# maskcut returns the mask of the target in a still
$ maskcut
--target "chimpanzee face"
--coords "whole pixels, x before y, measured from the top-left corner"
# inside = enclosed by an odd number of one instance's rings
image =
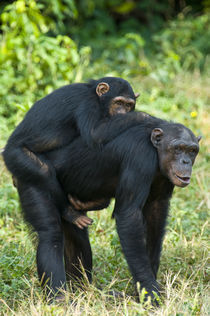
[[[118,114],[125,114],[125,113],[133,111],[135,109],[136,99],[138,98],[139,94],[139,93],[134,94],[134,93],[131,87],[128,82],[120,78],[112,78],[106,77],[108,78],[104,78],[107,82],[103,81],[98,84],[96,88],[96,92],[97,94],[100,98],[101,103],[104,104],[108,115],[111,116]]]
[[[163,174],[175,185],[181,187],[187,186],[190,182],[191,175],[192,171],[192,167],[194,163],[196,157],[199,151],[199,147],[198,143],[200,139],[195,137],[190,130],[185,127],[181,125],[177,124],[177,127],[174,129],[166,132],[159,128],[157,128],[152,131],[151,140],[153,144],[158,150],[159,164],[160,169]]]
[[[113,98],[111,102],[110,103],[109,108],[109,112],[110,116],[117,114],[124,114],[128,112],[134,111],[136,102],[137,101],[133,99],[125,96],[118,96],[114,98]]]

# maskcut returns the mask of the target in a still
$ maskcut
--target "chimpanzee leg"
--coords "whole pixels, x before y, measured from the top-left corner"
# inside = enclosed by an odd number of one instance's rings
[[[68,280],[74,280],[79,281],[83,276],[81,269],[81,265],[86,273],[89,282],[93,281],[92,280],[92,274],[91,276],[92,269],[92,254],[87,227],[82,230],[74,225],[63,220],[64,242],[64,253],[66,272]]]
[[[37,262],[37,266],[39,278],[43,286],[47,285],[47,290],[52,290],[52,294],[58,292],[60,288],[65,289],[65,280],[66,282],[63,258],[64,252],[64,241],[62,228],[60,215],[58,210],[51,199],[49,194],[40,190],[39,188],[31,187],[28,185],[18,182],[18,190],[23,211],[26,219],[38,234]]]
[[[146,220],[146,232],[147,250],[149,254],[150,259],[153,272],[156,278],[159,266],[161,250],[162,248],[163,237],[165,232],[166,218],[167,220],[168,210],[168,201],[166,200],[161,200],[159,201],[154,201],[149,203],[145,205],[144,211],[144,215]]]

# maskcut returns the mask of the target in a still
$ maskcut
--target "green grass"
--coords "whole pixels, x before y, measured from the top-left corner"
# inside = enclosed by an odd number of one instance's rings
[[[88,213],[94,219],[94,223],[90,230],[90,235],[94,257],[93,274],[93,285],[85,285],[86,291],[72,294],[70,290],[66,292],[66,302],[48,305],[43,298],[37,278],[35,258],[35,237],[29,230],[23,221],[16,191],[12,184],[11,177],[0,159],[0,207],[1,211],[0,224],[0,310],[3,315],[116,315],[174,315],[178,316],[191,315],[210,315],[208,303],[209,299],[208,274],[208,216],[209,204],[208,179],[209,159],[208,150],[209,122],[208,109],[210,81],[197,72],[193,74],[186,73],[178,75],[167,83],[162,83],[154,77],[138,77],[131,80],[136,92],[142,92],[137,108],[143,110],[160,117],[180,122],[191,128],[196,135],[203,135],[200,152],[193,170],[191,185],[184,189],[176,188],[171,203],[171,208],[167,231],[164,242],[158,279],[163,289],[163,297],[160,307],[155,309],[149,305],[138,304],[132,299],[133,287],[127,264],[123,256],[115,228],[115,221],[110,219],[113,204],[105,211]],[[2,147],[8,135],[7,122],[3,118],[1,129],[5,131],[0,142]],[[124,298],[112,298],[108,294],[110,289],[124,292]],[[97,286],[103,289],[98,291]]]

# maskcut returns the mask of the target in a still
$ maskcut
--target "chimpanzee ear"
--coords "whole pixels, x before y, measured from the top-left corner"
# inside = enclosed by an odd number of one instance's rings
[[[153,144],[153,146],[157,148],[159,145],[162,139],[163,135],[163,130],[159,128],[155,128],[155,130],[154,128],[151,134],[151,141]]]
[[[96,92],[99,97],[108,92],[110,88],[108,83],[102,82],[101,82],[97,85],[96,90]]]
[[[135,93],[135,98],[137,99],[140,95],[140,93]]]
[[[202,137],[203,136],[198,136],[197,139],[198,143],[199,143]]]

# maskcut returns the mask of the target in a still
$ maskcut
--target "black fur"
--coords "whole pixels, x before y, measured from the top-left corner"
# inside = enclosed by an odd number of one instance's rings
[[[171,133],[180,138],[184,130],[193,143],[198,144],[197,139],[191,131],[182,125],[169,122],[140,113],[129,113],[126,118],[119,115],[111,119],[109,132],[125,123],[127,130],[107,144],[101,151],[89,148],[80,136],[70,144],[57,150],[46,153],[47,158],[55,168],[59,180],[66,195],[69,193],[83,201],[92,201],[100,199],[108,199],[115,197],[114,217],[123,251],[135,282],[140,282],[141,288],[145,287],[149,295],[153,296],[152,291],[159,293],[159,288],[156,279],[169,204],[173,191],[174,186],[160,170],[157,150],[151,142],[151,133],[154,128],[161,128],[166,135]],[[39,244],[37,252],[37,259],[38,271],[40,279],[44,276],[43,280],[55,291],[61,286],[65,287],[65,270],[69,278],[80,277],[79,262],[83,264],[89,278],[91,282],[92,258],[87,229],[81,230],[61,219],[55,201],[49,197],[48,192],[44,192],[29,184],[18,183],[18,188],[23,210],[27,220],[39,234]],[[63,262],[63,253],[65,258],[65,269]]]
[[[109,105],[111,100],[117,96],[126,96],[135,100],[136,98],[132,89],[129,83],[121,78],[110,77],[106,77],[98,80],[92,80],[88,83],[79,83],[68,85],[56,90],[42,99],[36,102],[28,112],[23,120],[17,127],[10,137],[3,153],[4,160],[8,169],[17,180],[26,183],[35,185],[37,190],[48,191],[52,195],[64,217],[69,212],[65,208],[68,202],[56,177],[55,171],[51,163],[46,157],[45,153],[51,150],[63,147],[71,143],[79,134],[89,146],[98,141],[97,131],[103,135],[104,125],[109,118]],[[106,82],[110,87],[109,91],[100,97],[96,94],[96,87],[101,82]],[[119,134],[123,128],[113,131],[112,139]],[[103,129],[99,128],[103,121]],[[103,141],[107,141],[105,136]],[[41,168],[41,164],[46,166]]]

